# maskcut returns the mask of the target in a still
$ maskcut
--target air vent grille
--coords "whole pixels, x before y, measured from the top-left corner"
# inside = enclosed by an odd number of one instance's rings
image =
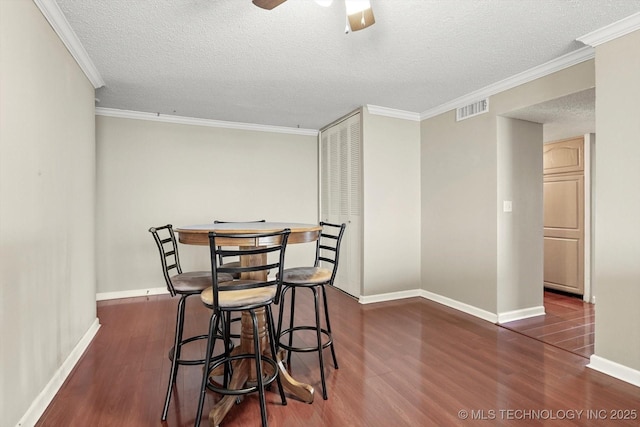
[[[462,107],[461,107],[456,110],[456,121],[460,121],[474,116],[488,112],[489,108],[489,102],[487,98]]]

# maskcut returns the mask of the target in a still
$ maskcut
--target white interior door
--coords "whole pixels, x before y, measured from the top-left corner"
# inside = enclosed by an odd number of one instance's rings
[[[584,251],[585,221],[584,217],[585,201],[583,137],[545,144],[544,151],[544,286],[580,295],[584,295]]]

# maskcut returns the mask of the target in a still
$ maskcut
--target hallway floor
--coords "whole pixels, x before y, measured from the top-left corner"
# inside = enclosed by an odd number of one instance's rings
[[[545,316],[538,316],[506,323],[500,325],[506,328],[520,333],[527,336],[587,358],[591,356],[594,352],[595,308],[594,304],[585,303],[580,297],[548,290],[544,290],[544,296]]]

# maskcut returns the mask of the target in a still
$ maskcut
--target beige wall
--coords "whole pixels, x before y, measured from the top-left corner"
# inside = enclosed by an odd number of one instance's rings
[[[455,112],[449,112],[421,122],[421,269],[422,289],[496,314],[496,279],[497,226],[496,221],[497,203],[496,184],[497,158],[495,134],[495,116],[489,113],[456,123]]]
[[[16,425],[64,363],[74,348],[96,320],[94,247],[95,187],[94,89],[32,1],[2,0],[0,6],[0,301],[0,403],[1,425]]]
[[[596,159],[595,220],[595,285],[597,289],[597,310],[595,340],[595,355],[640,371],[640,368],[640,161],[640,49],[640,30],[631,34],[596,47],[596,123],[598,143]]]
[[[495,314],[504,307],[498,307],[498,276],[507,274],[504,263],[498,264],[498,253],[504,250],[504,240],[498,241],[498,220],[502,207],[502,200],[498,200],[498,190],[504,183],[498,184],[498,158],[497,117],[510,111],[560,97],[593,87],[595,83],[593,60],[582,63],[490,97],[490,112],[459,122],[455,122],[455,112],[451,111],[421,122],[421,250],[422,288],[429,292]],[[522,284],[514,283],[509,291],[502,285],[500,291],[514,295]],[[525,254],[516,254],[517,259]]]
[[[363,203],[364,207],[363,222],[363,296],[367,296],[402,291],[420,289],[420,126],[419,122],[369,114],[365,108],[363,112]]]
[[[210,223],[215,219],[232,221],[261,219],[313,223],[318,222],[317,171],[317,137],[177,124],[101,116],[96,117],[98,202],[97,231],[98,293],[105,293],[160,288],[165,287],[156,248],[148,228],[171,223],[176,227],[191,224]],[[210,269],[208,248],[180,245],[182,269]],[[312,263],[315,246],[311,245],[292,245],[287,252],[287,266]]]
[[[543,180],[542,144],[543,138],[543,128],[541,124],[497,116],[497,186],[497,222],[498,226],[497,247],[497,313],[504,314],[519,310],[543,307]],[[504,201],[512,201],[512,212],[504,212]]]

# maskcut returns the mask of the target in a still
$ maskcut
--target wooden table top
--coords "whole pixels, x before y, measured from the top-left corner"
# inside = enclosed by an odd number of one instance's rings
[[[179,236],[179,243],[197,245],[209,245],[208,234],[211,231],[233,234],[247,234],[273,232],[288,228],[291,230],[288,243],[302,243],[314,241],[318,239],[322,227],[318,224],[313,224],[286,222],[236,222],[234,223],[215,223],[180,226],[175,229]],[[252,246],[257,244],[246,243]]]

